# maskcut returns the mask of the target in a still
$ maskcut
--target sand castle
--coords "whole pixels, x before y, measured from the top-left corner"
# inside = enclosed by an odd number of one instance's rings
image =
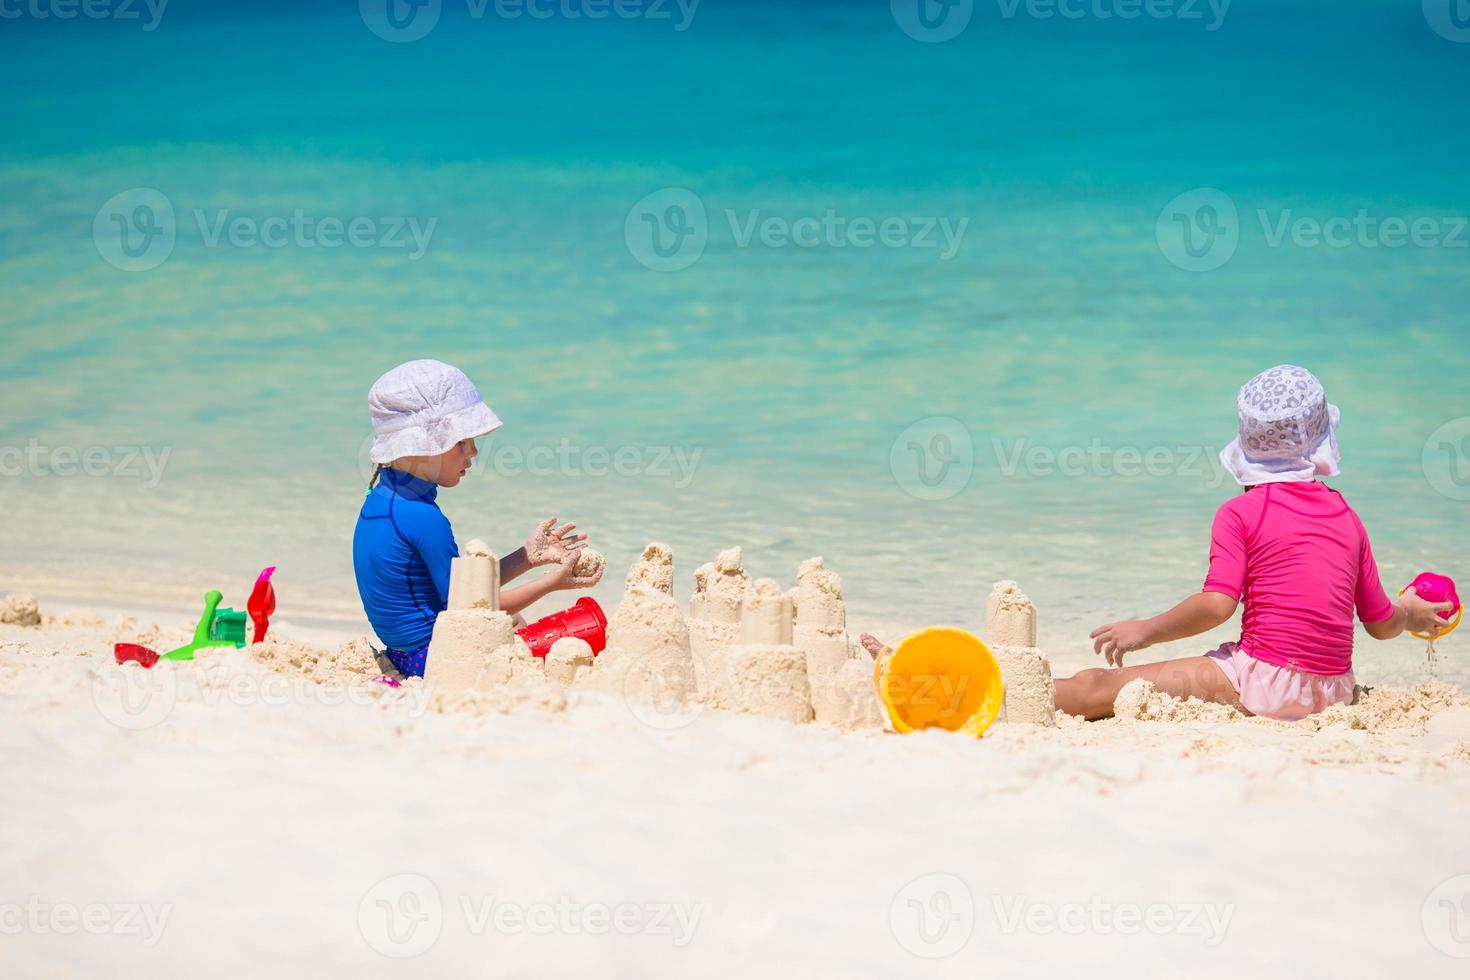
[[[597,657],[583,640],[559,639],[541,662],[515,634],[513,620],[498,609],[499,564],[484,544],[474,540],[452,564],[449,604],[436,621],[426,669],[426,683],[448,690],[483,690],[538,676],[559,686],[611,693],[668,709],[699,704],[799,723],[816,721],[845,728],[881,727],[885,716],[872,683],[871,657],[847,635],[841,580],[816,557],[800,565],[796,588],[784,593],[774,580],[750,581],[740,548],[730,548],[695,572],[695,589],[687,618],[673,598],[674,564],[671,548],[651,542],[628,570],[624,595],[608,625],[607,648]],[[578,574],[594,574],[606,559],[587,548],[579,560]]]
[[[448,609],[486,609],[498,611],[500,586],[499,563],[484,542],[474,539],[466,544],[460,556],[452,560],[450,586],[447,604]]]
[[[751,583],[742,566],[742,550],[733,547],[696,571],[689,626],[702,697],[713,707],[769,716],[797,723],[813,720],[846,728],[882,726],[883,712],[872,683],[871,658],[847,636],[840,578],[814,557],[799,568],[797,588],[784,595],[772,579]]]
[[[1004,702],[997,721],[1030,723],[1055,727],[1055,688],[1048,659],[1036,646],[1036,609],[1013,580],[996,582],[986,604],[985,641],[995,655],[1001,668],[1006,690]]]
[[[470,541],[461,556],[452,560],[447,609],[436,618],[425,668],[425,683],[443,690],[486,690],[541,671],[540,664],[517,635],[512,617],[499,610],[499,562],[482,542]]]
[[[813,716],[805,653],[793,645],[794,612],[791,597],[783,593],[772,579],[760,579],[747,588],[741,605],[738,643],[720,653],[720,669],[708,677],[708,700],[711,706],[799,723],[811,721]]]
[[[699,567],[695,573],[695,591],[690,603],[689,629],[691,649],[695,665],[697,690],[702,699],[710,695],[709,678],[724,671],[724,652],[734,645],[739,638],[742,609],[749,579],[743,568],[743,555],[739,546],[721,552],[714,561]]]

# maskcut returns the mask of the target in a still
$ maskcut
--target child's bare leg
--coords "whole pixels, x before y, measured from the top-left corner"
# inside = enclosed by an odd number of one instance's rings
[[[1112,717],[1114,700],[1124,685],[1135,679],[1142,678],[1153,682],[1158,689],[1180,698],[1195,697],[1205,701],[1227,704],[1243,710],[1236,691],[1215,660],[1202,656],[1121,668],[1094,668],[1081,671],[1071,677],[1056,680],[1056,705],[1060,710],[1092,720]]]

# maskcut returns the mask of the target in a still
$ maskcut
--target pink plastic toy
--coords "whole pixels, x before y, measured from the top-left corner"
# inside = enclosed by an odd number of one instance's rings
[[[1452,610],[1438,614],[1440,618],[1449,621],[1454,618],[1448,627],[1439,633],[1437,637],[1443,637],[1458,627],[1463,615],[1463,609],[1453,580],[1446,576],[1431,572],[1422,572],[1400,592],[1400,596],[1410,588],[1414,589],[1418,597],[1432,603],[1451,602],[1453,606]],[[1422,639],[1429,640],[1437,638],[1425,633],[1416,633],[1411,634]]]

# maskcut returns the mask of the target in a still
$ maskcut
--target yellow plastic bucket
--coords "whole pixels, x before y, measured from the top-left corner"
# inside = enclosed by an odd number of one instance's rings
[[[906,733],[933,727],[980,736],[994,722],[1003,703],[1004,687],[1001,671],[993,654],[979,638],[962,629],[935,627],[922,630],[904,639],[892,654],[875,662],[874,682],[896,731]]]

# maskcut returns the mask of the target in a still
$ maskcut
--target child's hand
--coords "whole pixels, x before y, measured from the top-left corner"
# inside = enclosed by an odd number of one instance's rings
[[[1110,666],[1123,667],[1123,655],[1152,646],[1151,627],[1147,621],[1139,620],[1118,621],[1101,627],[1091,632],[1090,636],[1094,641],[1094,648],[1096,653],[1104,654]]]
[[[1447,622],[1439,617],[1439,613],[1449,613],[1455,607],[1451,602],[1431,603],[1419,597],[1411,586],[1404,593],[1400,600],[1406,614],[1407,622],[1406,628],[1409,632],[1426,633],[1436,636],[1447,627]]]
[[[574,535],[575,524],[570,522],[556,527],[556,517],[551,517],[542,522],[526,540],[524,548],[528,563],[532,567],[551,564],[561,564],[570,554],[574,563],[578,552],[587,538],[586,534]]]
[[[577,576],[575,571],[580,549],[568,551],[566,555],[560,562],[556,570],[549,574],[554,590],[573,590],[591,588],[598,584],[603,576],[606,565],[599,567],[594,574],[587,576]]]

